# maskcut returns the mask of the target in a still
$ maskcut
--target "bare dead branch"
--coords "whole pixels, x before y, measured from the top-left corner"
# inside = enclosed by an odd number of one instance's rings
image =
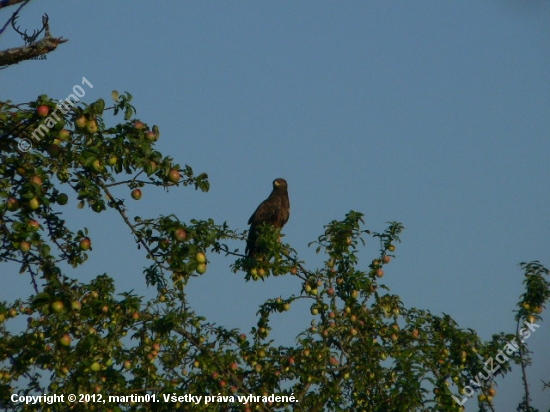
[[[58,45],[67,42],[68,40],[61,37],[57,38],[49,36],[29,46],[24,46],[8,49],[0,52],[0,69],[10,65],[17,64],[22,61],[27,60],[37,59],[37,57],[51,52],[56,49]]]

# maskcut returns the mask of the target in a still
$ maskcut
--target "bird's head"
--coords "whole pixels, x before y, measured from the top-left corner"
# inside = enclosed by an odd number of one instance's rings
[[[273,181],[273,187],[274,191],[276,189],[287,188],[287,183],[285,179],[281,178],[278,178]]]

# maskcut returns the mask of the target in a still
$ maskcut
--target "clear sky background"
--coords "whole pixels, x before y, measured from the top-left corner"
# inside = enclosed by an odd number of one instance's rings
[[[159,150],[211,177],[211,191],[205,194],[183,187],[166,192],[146,187],[141,202],[128,201],[132,214],[151,217],[174,212],[180,219],[211,218],[243,231],[254,208],[269,194],[274,177],[288,179],[292,215],[283,233],[311,269],[322,261],[307,244],[322,233],[324,225],[351,210],[363,211],[368,229],[382,231],[390,219],[404,223],[405,231],[384,279],[393,293],[400,295],[406,307],[417,307],[451,315],[462,327],[476,329],[484,340],[498,332],[514,332],[514,307],[523,289],[518,262],[536,260],[550,266],[549,174],[550,170],[550,3],[546,1],[498,1],[479,2],[425,1],[176,2],[33,1],[22,11],[17,23],[30,32],[41,27],[41,14],[48,13],[52,34],[70,39],[44,61],[24,62],[0,72],[0,98],[24,103],[43,93],[64,100],[84,75],[95,86],[82,99],[89,103],[101,97],[109,102],[111,90],[131,91],[140,119],[160,126]],[[244,283],[244,273],[232,274],[229,267],[233,259],[210,256],[209,272],[189,285],[189,297],[198,312],[227,327],[249,328],[255,324],[257,306],[267,298],[299,292],[299,284],[289,276],[256,283]],[[115,278],[120,292],[132,289],[149,297],[154,291],[146,288],[141,269],[147,263],[123,224],[112,211],[100,214],[78,210],[73,200],[66,214],[72,228],[89,227],[94,248],[89,261],[76,275],[84,281],[106,272]],[[536,353],[529,375],[536,407],[550,408],[550,390],[542,391],[541,379],[550,380],[550,323],[544,321],[527,343]],[[309,325],[308,305],[295,305],[292,311],[275,317],[273,336],[282,344],[292,344],[297,333]],[[517,372],[497,381],[496,410],[513,411],[521,397],[520,376]],[[30,293],[29,280],[2,266],[1,300]],[[0,37],[0,50],[20,45],[21,37],[10,28]],[[360,267],[364,269],[376,254],[378,243],[369,241]],[[10,17],[13,7],[0,12],[1,24]],[[467,411],[475,410],[476,401],[467,402]]]

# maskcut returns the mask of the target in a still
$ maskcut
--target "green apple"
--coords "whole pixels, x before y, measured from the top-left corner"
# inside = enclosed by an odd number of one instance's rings
[[[93,119],[86,122],[86,130],[90,133],[97,133],[98,129],[98,127],[97,123],[95,119]]]
[[[71,132],[70,131],[66,129],[63,129],[58,132],[58,139],[62,141],[67,141],[69,140],[71,136]]]
[[[34,197],[30,200],[29,201],[29,207],[31,210],[35,210],[39,208],[40,207],[40,203],[36,197]]]
[[[64,193],[61,193],[57,196],[56,201],[59,205],[63,205],[67,204],[68,200],[68,195]]]
[[[52,310],[56,313],[62,313],[64,310],[64,305],[62,301],[54,301],[51,305]]]
[[[206,257],[204,253],[200,252],[196,254],[196,261],[199,263],[206,263]]]
[[[207,269],[207,265],[204,263],[200,263],[197,267],[196,271],[200,274],[204,274],[205,273]]]

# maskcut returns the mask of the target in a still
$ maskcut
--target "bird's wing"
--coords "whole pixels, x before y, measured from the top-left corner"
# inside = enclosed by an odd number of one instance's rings
[[[275,198],[268,198],[260,204],[256,210],[249,219],[248,224],[255,225],[253,226],[259,225],[265,222],[267,223],[271,223],[275,221],[277,210],[279,209],[280,203],[279,199]]]

